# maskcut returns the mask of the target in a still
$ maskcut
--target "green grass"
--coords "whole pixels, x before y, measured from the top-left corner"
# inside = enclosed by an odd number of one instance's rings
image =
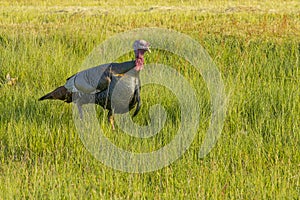
[[[93,198],[108,199],[297,199],[300,194],[300,179],[299,175],[300,161],[300,74],[299,70],[300,42],[299,2],[295,1],[275,1],[271,3],[206,1],[201,4],[196,1],[183,2],[167,1],[156,5],[151,1],[144,3],[133,1],[128,3],[116,1],[101,2],[93,1],[1,1],[0,14],[0,175],[0,199],[88,199]],[[146,55],[146,63],[162,63],[172,66],[182,74],[196,90],[196,94],[199,101],[201,119],[197,135],[191,146],[183,156],[169,166],[153,172],[141,174],[134,174],[117,171],[106,166],[95,159],[83,145],[73,123],[72,106],[61,102],[37,102],[38,97],[64,83],[66,78],[78,71],[83,61],[98,44],[118,33],[141,27],[157,27],[173,29],[188,35],[202,44],[217,65],[222,75],[229,100],[225,122],[221,137],[208,156],[198,159],[198,153],[207,129],[211,115],[209,93],[201,76],[185,61],[169,53],[156,50],[151,54]],[[169,115],[165,127],[157,136],[147,139],[139,139],[131,137],[118,130],[113,132],[104,120],[102,126],[106,131],[105,135],[119,147],[135,152],[149,152],[168,144],[176,134],[178,123],[172,121],[179,120],[180,112],[176,98],[163,87],[145,86],[142,91],[143,106],[141,112],[134,121],[139,124],[146,124],[149,120],[148,111],[151,106],[158,103],[164,106]],[[18,78],[18,83],[12,87],[4,83],[6,73]],[[99,108],[99,119],[106,119],[106,112]],[[124,60],[131,59],[133,55],[129,54],[119,59]]]

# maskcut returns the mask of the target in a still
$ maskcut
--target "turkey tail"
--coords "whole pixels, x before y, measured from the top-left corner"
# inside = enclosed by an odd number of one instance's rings
[[[65,101],[69,103],[72,102],[72,93],[68,92],[66,88],[63,86],[56,88],[55,90],[45,95],[38,99],[40,101],[48,99],[51,100],[51,99],[55,100],[58,99],[56,100],[61,100]]]
[[[49,93],[45,95],[38,99],[40,101],[48,99],[53,99],[52,95],[51,94],[53,93]]]

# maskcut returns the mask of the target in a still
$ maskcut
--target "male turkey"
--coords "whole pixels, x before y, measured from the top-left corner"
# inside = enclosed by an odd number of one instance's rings
[[[121,63],[110,63],[94,67],[80,72],[68,78],[66,84],[57,88],[53,91],[43,96],[38,100],[53,99],[61,100],[69,103],[74,102],[78,108],[81,119],[82,117],[82,112],[81,107],[83,104],[94,103],[100,105],[105,109],[109,109],[108,119],[114,129],[113,113],[125,113],[132,109],[137,103],[136,109],[133,115],[134,116],[139,112],[140,106],[140,86],[139,71],[142,70],[144,62],[144,54],[146,51],[150,51],[150,44],[144,40],[136,40],[133,45],[135,56],[135,60]],[[116,86],[117,91],[113,92]]]

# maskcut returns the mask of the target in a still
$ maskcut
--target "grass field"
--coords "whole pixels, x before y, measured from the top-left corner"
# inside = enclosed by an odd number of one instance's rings
[[[0,1],[0,199],[191,199],[297,199],[300,195],[300,75],[299,67],[300,47],[300,3],[296,1],[231,1],[165,1],[157,4],[153,1],[67,1]],[[198,153],[209,124],[211,113],[209,93],[200,74],[194,71],[190,64],[174,55],[154,49],[152,54],[145,55],[146,63],[162,63],[171,66],[183,75],[196,90],[201,118],[197,135],[192,144],[185,154],[169,166],[153,172],[143,173],[128,173],[115,170],[101,163],[90,154],[82,143],[73,122],[72,106],[61,102],[37,102],[38,97],[65,83],[65,79],[79,70],[83,61],[96,46],[115,34],[141,27],[156,27],[172,29],[188,35],[200,43],[210,55],[220,70],[225,86],[228,99],[227,114],[221,136],[216,145],[208,155],[202,159],[198,158]],[[158,103],[164,106],[170,117],[166,121],[166,127],[154,137],[143,140],[126,135],[120,130],[112,131],[106,121],[102,120],[106,137],[119,147],[136,152],[147,152],[155,150],[169,143],[175,135],[179,124],[173,122],[181,115],[176,99],[167,89],[156,86],[145,86],[142,90],[143,108],[135,120],[138,124],[145,124],[149,120],[148,111],[151,106]],[[17,84],[12,86],[6,83],[5,77],[8,72],[13,77],[18,77]],[[99,109],[99,119],[105,119],[106,111]],[[127,54],[118,60],[130,60],[133,54]]]

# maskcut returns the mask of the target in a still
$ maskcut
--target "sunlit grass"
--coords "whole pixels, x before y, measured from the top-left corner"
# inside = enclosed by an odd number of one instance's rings
[[[299,3],[294,1],[266,3],[254,2],[230,3],[205,1],[200,5],[198,1],[182,2],[165,1],[155,7],[151,1],[144,4],[137,2],[109,1],[105,2],[93,1],[84,2],[74,1],[65,1],[60,4],[56,1],[1,1],[0,16],[0,175],[0,199],[22,198],[55,199],[61,198],[162,199],[202,199],[267,199],[298,198],[300,194],[299,166],[300,162],[300,108],[299,73],[300,40]],[[171,165],[155,172],[140,174],[133,174],[116,171],[97,161],[87,150],[82,143],[73,122],[72,106],[61,102],[37,102],[40,96],[56,87],[65,83],[65,79],[79,70],[83,61],[96,46],[114,34],[140,27],[162,27],[177,30],[190,36],[201,43],[211,56],[221,73],[224,80],[228,101],[227,115],[221,137],[209,155],[202,159],[198,159],[198,153],[209,124],[211,114],[209,93],[201,76],[185,61],[172,54],[157,50],[145,57],[147,63],[161,63],[171,66],[183,75],[196,90],[196,94],[199,101],[201,119],[197,136],[191,146],[183,156]],[[135,152],[153,151],[163,146],[172,140],[178,127],[177,121],[180,112],[174,96],[164,88],[156,86],[145,86],[142,90],[143,108],[134,121],[139,124],[147,124],[149,120],[148,111],[152,105],[159,103],[165,107],[169,117],[162,132],[151,138],[143,140],[131,137],[120,131],[112,131],[106,121],[106,113],[100,108],[98,117],[101,125],[106,131],[106,136],[119,147]],[[13,86],[5,84],[6,73],[18,78],[17,84]],[[131,54],[118,59],[123,60],[133,59]]]

